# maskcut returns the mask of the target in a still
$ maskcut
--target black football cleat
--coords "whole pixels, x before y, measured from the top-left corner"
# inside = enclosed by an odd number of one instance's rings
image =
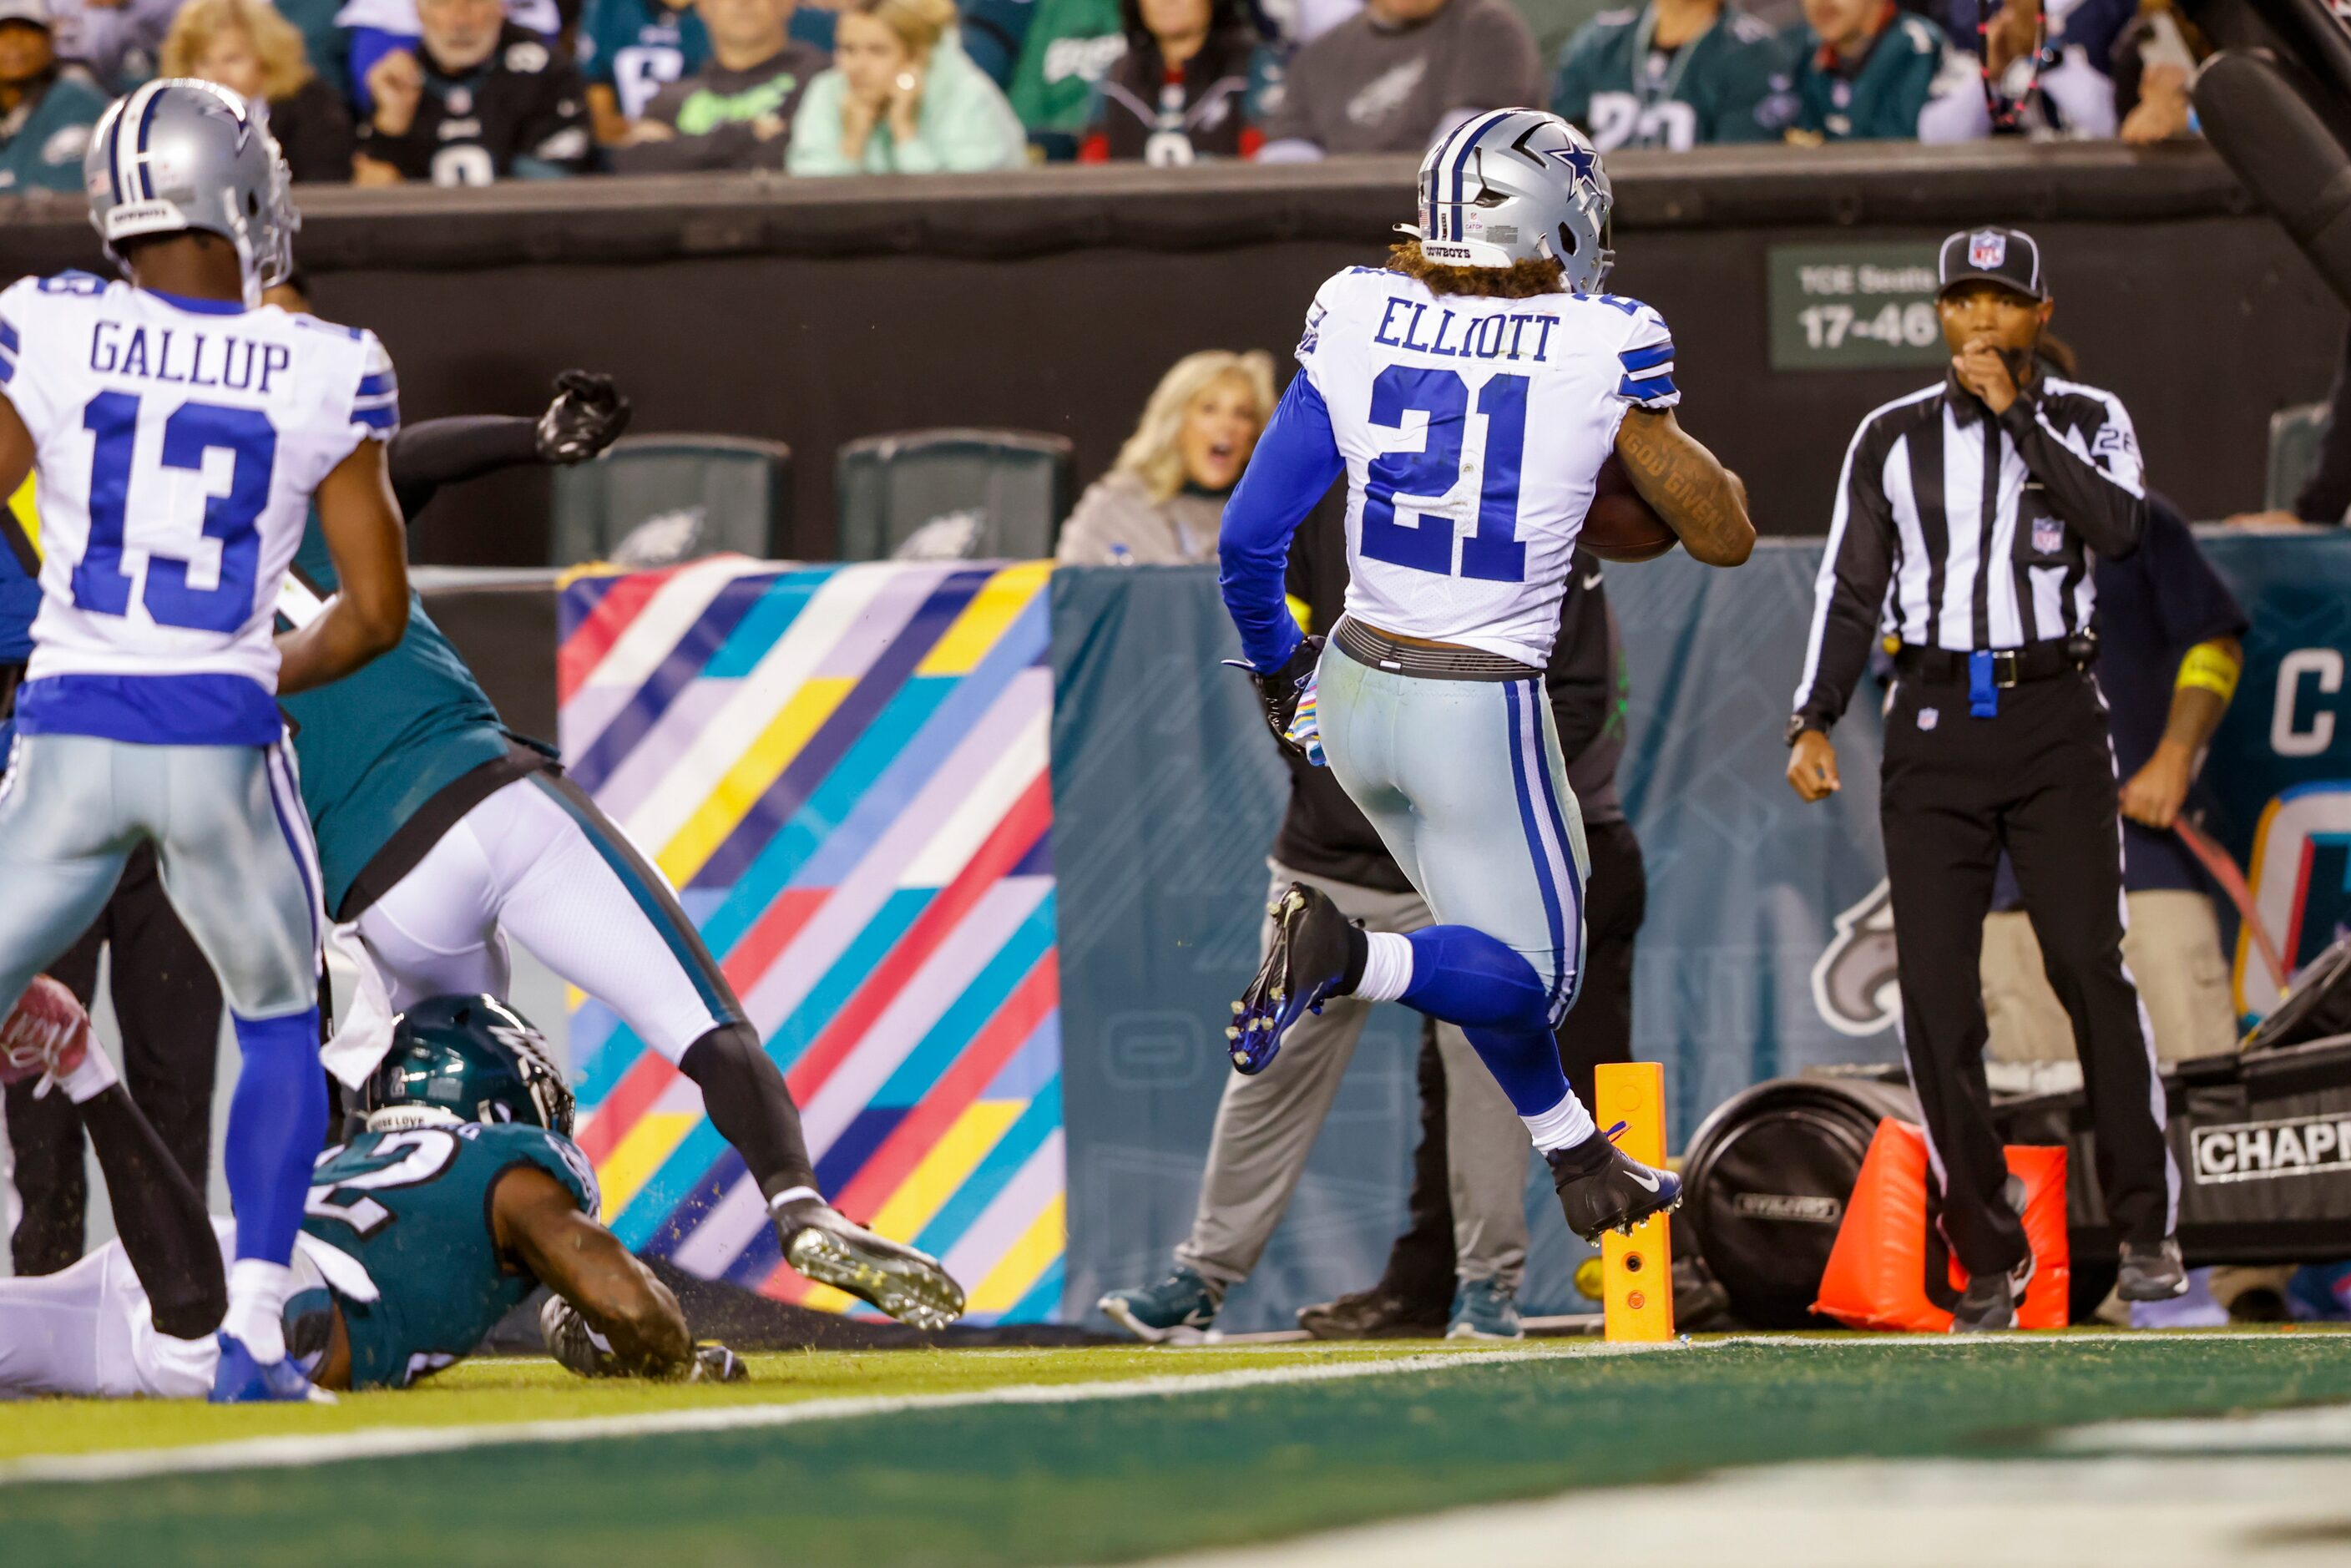
[[[2120,1248],[2120,1266],[2116,1288],[2118,1297],[2126,1301],[2153,1301],[2175,1299],[2187,1293],[2190,1284],[2178,1241],[2168,1237],[2153,1246],[2125,1241]]]
[[[1226,1030],[1229,1054],[1237,1071],[1247,1076],[1260,1072],[1275,1060],[1286,1031],[1307,1011],[1318,1012],[1345,980],[1353,942],[1362,938],[1326,894],[1295,882],[1279,894],[1268,910],[1275,925],[1265,959],[1239,1001],[1233,1003],[1234,1022]]]
[[[891,1317],[924,1331],[944,1330],[964,1313],[966,1294],[935,1258],[851,1222],[828,1205],[813,1198],[796,1201],[777,1211],[775,1218],[788,1261],[804,1276],[858,1297]]]
[[[1439,1301],[1434,1304],[1414,1302],[1396,1293],[1377,1286],[1297,1311],[1298,1325],[1315,1339],[1336,1341],[1440,1337],[1448,1324],[1448,1303]]]
[[[1669,1171],[1649,1167],[1629,1157],[1609,1142],[1602,1163],[1584,1170],[1578,1158],[1584,1149],[1550,1152],[1546,1156],[1553,1170],[1556,1188],[1570,1228],[1587,1243],[1594,1243],[1607,1230],[1626,1233],[1656,1214],[1669,1212],[1679,1206],[1682,1195],[1681,1177]]]
[[[2029,1249],[2023,1260],[2007,1272],[1970,1277],[1967,1289],[1954,1309],[1949,1332],[1957,1333],[2012,1330],[2018,1327],[2017,1311],[2036,1271],[2037,1260]]]

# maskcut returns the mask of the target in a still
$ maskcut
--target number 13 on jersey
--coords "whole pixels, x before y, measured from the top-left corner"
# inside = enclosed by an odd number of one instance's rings
[[[1488,376],[1475,392],[1474,409],[1484,429],[1476,523],[1461,542],[1456,569],[1454,520],[1441,512],[1413,507],[1412,500],[1434,504],[1450,494],[1475,465],[1465,467],[1464,453],[1473,394],[1461,371],[1395,363],[1383,370],[1374,383],[1368,416],[1372,425],[1402,430],[1408,413],[1426,414],[1426,435],[1420,451],[1384,451],[1368,465],[1361,525],[1361,552],[1365,557],[1435,574],[1509,582],[1526,580],[1526,549],[1517,532],[1530,377],[1499,371]]]

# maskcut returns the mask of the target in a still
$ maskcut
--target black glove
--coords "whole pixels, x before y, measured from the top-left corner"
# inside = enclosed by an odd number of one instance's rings
[[[568,465],[593,457],[611,445],[627,428],[632,407],[610,376],[574,369],[559,373],[555,382],[559,393],[538,422],[535,445],[540,462]]]
[[[1274,672],[1260,674],[1240,661],[1225,662],[1248,672],[1258,688],[1266,720],[1278,743],[1295,755],[1306,757],[1305,748],[1290,740],[1288,733],[1306,685],[1319,664],[1325,638],[1313,634],[1303,638],[1283,665]]]

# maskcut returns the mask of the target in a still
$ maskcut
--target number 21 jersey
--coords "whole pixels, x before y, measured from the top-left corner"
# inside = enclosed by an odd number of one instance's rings
[[[26,733],[77,733],[139,743],[265,745],[278,739],[273,610],[319,483],[363,440],[388,440],[397,428],[396,388],[390,361],[372,335],[278,309],[164,295],[78,273],[21,281],[0,293],[0,387],[35,439],[43,555],[42,598],[18,719]]]
[[[1577,536],[1626,408],[1668,409],[1677,402],[1670,336],[1656,311],[1630,298],[1558,293],[1515,298],[1440,295],[1399,272],[1357,267],[1332,277],[1318,293],[1297,356],[1322,402],[1349,477],[1350,615],[1387,632],[1483,649],[1540,668],[1547,664]]]

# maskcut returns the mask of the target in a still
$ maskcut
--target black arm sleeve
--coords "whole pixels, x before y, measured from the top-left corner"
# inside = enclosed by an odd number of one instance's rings
[[[2341,525],[2351,507],[2351,331],[2346,331],[2342,355],[2327,400],[2327,413],[2318,465],[2294,502],[2294,511],[2303,521],[2330,525]]]
[[[1571,762],[1582,755],[1607,725],[1613,699],[1613,666],[1607,624],[1608,614],[1600,563],[1593,558],[1579,550],[1571,562],[1571,575],[1562,604],[1562,621],[1546,672],[1546,692],[1552,706],[1562,757]]]
[[[460,416],[406,425],[393,437],[387,457],[390,477],[404,517],[412,522],[442,486],[474,479],[507,467],[537,463],[537,422],[531,418],[499,416]]]
[[[2136,550],[2146,528],[2147,503],[2139,483],[2138,450],[2127,417],[2114,402],[2068,393],[2061,398],[2018,397],[2000,418],[2031,474],[2043,485],[2055,512],[2101,556],[2120,560]],[[2105,454],[2105,463],[2081,455],[2057,434],[2052,413],[2069,418],[2093,454]]]
[[[1866,664],[1878,628],[1893,565],[1896,533],[1882,479],[1890,437],[1883,415],[1863,424],[1850,444],[1840,480],[1828,543],[1816,585],[1815,607],[1803,675],[1795,695],[1794,711],[1807,727],[1826,733],[1843,715]]]

